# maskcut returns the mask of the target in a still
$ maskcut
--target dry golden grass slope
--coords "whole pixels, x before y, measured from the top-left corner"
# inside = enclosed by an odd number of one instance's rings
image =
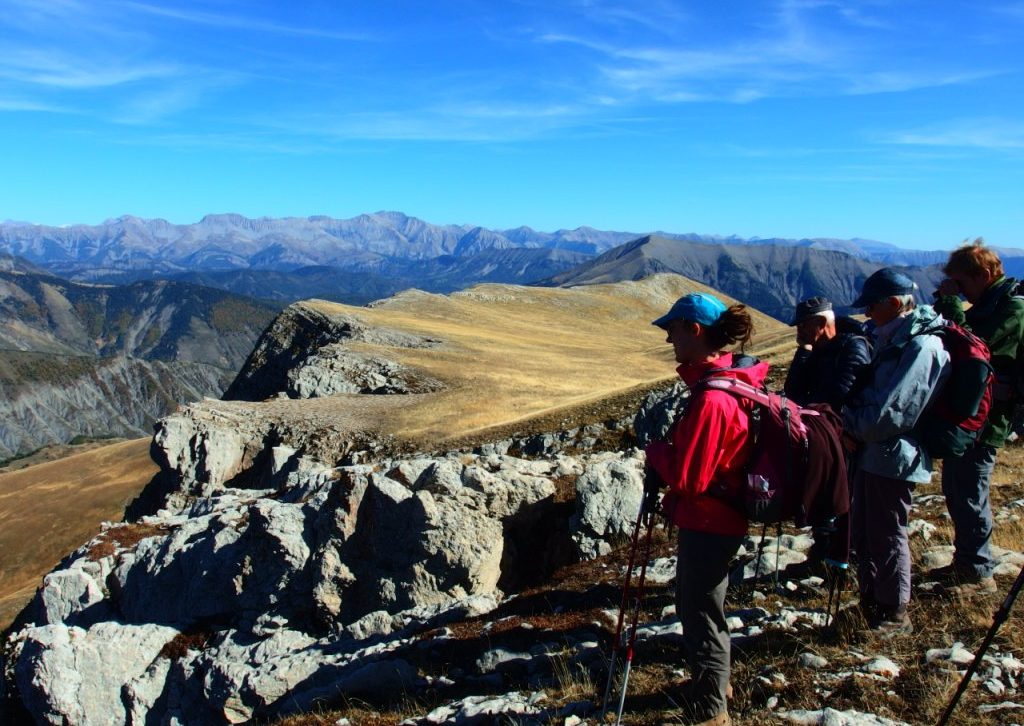
[[[445,442],[500,426],[591,403],[674,376],[675,365],[663,332],[649,322],[664,313],[678,297],[689,292],[712,292],[731,304],[734,300],[679,275],[661,274],[640,281],[567,288],[544,288],[485,284],[446,296],[409,291],[364,309],[317,300],[305,303],[324,313],[354,315],[368,324],[406,331],[444,341],[439,347],[401,350],[359,343],[359,348],[388,356],[446,383],[445,391],[409,397],[408,405],[379,411],[378,428],[406,438]],[[793,346],[792,329],[757,311],[753,311],[757,332],[753,351],[769,360],[789,358]]]
[[[140,439],[110,445],[55,461],[43,463],[0,475],[0,630],[6,628],[17,613],[31,598],[43,575],[51,569],[67,554],[97,534],[101,521],[121,519],[125,506],[157,472],[149,456],[149,440]]]

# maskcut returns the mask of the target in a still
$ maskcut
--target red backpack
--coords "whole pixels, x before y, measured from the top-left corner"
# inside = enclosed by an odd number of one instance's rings
[[[956,323],[946,320],[940,328],[924,332],[938,335],[950,357],[951,372],[918,422],[915,433],[932,458],[938,459],[961,456],[978,438],[987,419],[992,397],[993,368],[990,361],[990,350],[982,339]]]

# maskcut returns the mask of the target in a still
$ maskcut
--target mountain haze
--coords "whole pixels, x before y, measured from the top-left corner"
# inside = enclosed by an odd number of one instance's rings
[[[288,302],[315,297],[350,304],[364,304],[387,297],[410,288],[442,293],[451,292],[475,284],[487,282],[529,284],[569,269],[590,259],[589,255],[564,249],[502,247],[487,249],[463,256],[445,255],[426,260],[380,260],[355,264],[350,268],[327,266],[312,266],[289,270],[252,269],[177,273],[173,279],[226,290],[238,294],[270,300]]]

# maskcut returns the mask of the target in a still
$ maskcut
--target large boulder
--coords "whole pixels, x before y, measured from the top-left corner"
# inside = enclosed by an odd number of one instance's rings
[[[570,529],[581,559],[590,559],[609,553],[614,547],[632,534],[643,496],[644,460],[640,452],[633,452],[631,456],[625,457],[619,454],[599,454],[594,457],[576,481],[576,510],[570,521]]]
[[[19,634],[20,655],[16,667],[17,685],[25,705],[38,722],[57,724],[123,724],[128,721],[122,697],[122,689],[144,674],[163,649],[178,633],[174,629],[157,625],[128,625],[103,621],[86,630],[59,624],[29,628]]]

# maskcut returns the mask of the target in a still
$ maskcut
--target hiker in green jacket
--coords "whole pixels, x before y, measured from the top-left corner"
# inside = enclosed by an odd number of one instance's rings
[[[996,591],[990,543],[993,524],[989,494],[997,449],[1003,446],[1009,433],[1016,398],[1014,390],[1018,384],[1016,372],[1024,341],[1024,300],[1016,296],[1017,281],[1006,276],[1000,258],[979,239],[952,251],[944,270],[947,277],[939,286],[934,307],[945,317],[968,328],[988,344],[995,373],[992,402],[987,422],[977,442],[960,457],[944,459],[941,484],[954,526],[954,559],[950,565],[930,571],[928,576],[941,582],[952,594],[991,593]],[[961,296],[972,306],[965,312]]]

